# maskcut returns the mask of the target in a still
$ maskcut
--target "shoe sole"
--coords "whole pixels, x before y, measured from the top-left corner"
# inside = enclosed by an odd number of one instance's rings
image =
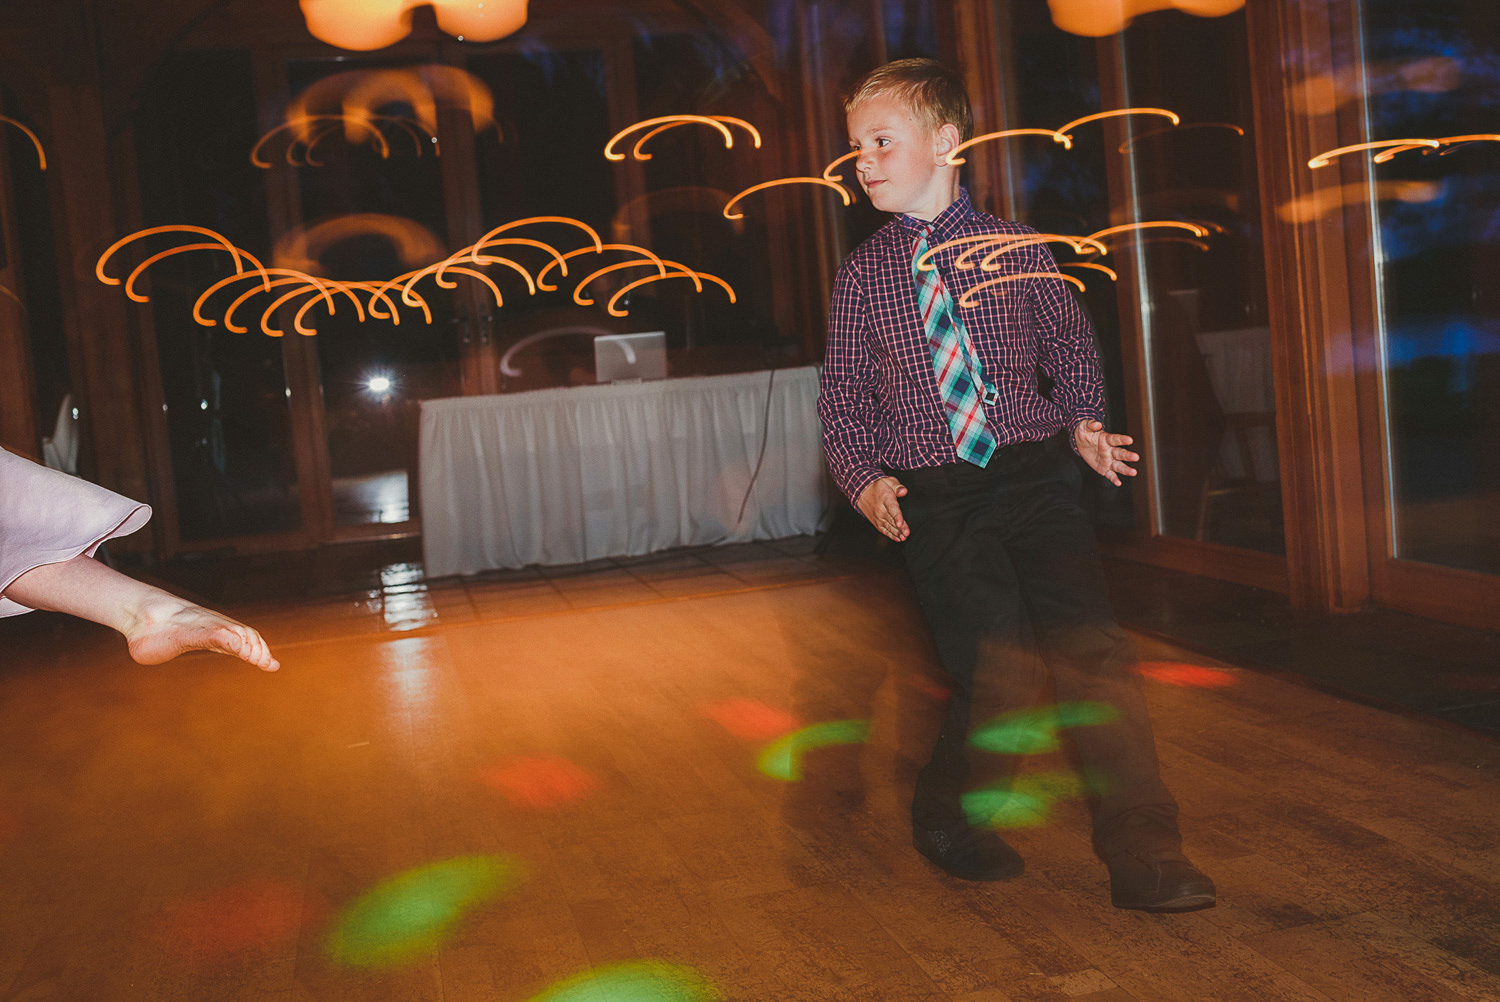
[[[965,872],[957,871],[948,867],[928,853],[914,837],[913,846],[929,863],[948,875],[963,880],[975,882],[993,882],[1011,879],[1024,873],[1025,867],[1024,860],[1018,859],[1015,863],[992,870]]]
[[[1117,908],[1150,912],[1170,913],[1196,911],[1214,907],[1216,903],[1216,895],[1212,893],[1195,893],[1182,895],[1165,902],[1131,902],[1112,899],[1112,904]]]

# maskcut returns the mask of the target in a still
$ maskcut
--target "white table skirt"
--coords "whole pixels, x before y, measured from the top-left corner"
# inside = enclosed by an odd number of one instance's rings
[[[815,367],[762,372],[423,401],[421,413],[420,480],[425,568],[429,577],[472,573],[482,569],[567,564],[605,557],[638,555],[678,546],[736,542],[811,534],[824,526],[831,513],[832,487],[825,471],[816,403],[819,379]],[[742,518],[738,517],[760,449],[769,385],[772,391],[764,457]]]

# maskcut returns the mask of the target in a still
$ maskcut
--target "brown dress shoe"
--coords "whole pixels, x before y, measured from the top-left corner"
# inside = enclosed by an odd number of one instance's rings
[[[1114,907],[1159,912],[1183,912],[1213,907],[1216,902],[1216,890],[1212,880],[1200,871],[1177,849],[1143,848],[1116,853],[1107,860],[1111,881],[1111,896]]]

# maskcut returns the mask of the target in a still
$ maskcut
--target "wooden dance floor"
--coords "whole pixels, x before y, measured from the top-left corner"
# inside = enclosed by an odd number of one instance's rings
[[[204,654],[149,669],[131,664],[115,634],[54,616],[0,634],[0,999],[82,1001],[505,1002],[1067,1000],[1500,1000],[1500,745],[1448,727],[1383,711],[1143,641],[1144,671],[1167,780],[1182,803],[1188,853],[1219,885],[1217,909],[1165,917],[1115,910],[1062,754],[1032,756],[1039,802],[1005,822],[1029,869],[1005,884],[966,884],[941,875],[911,849],[905,799],[941,708],[941,681],[901,578],[883,564],[823,558],[798,542],[701,551],[631,564],[422,583],[418,568],[389,567],[382,584],[355,595],[228,607],[265,632],[285,666],[272,675]]]

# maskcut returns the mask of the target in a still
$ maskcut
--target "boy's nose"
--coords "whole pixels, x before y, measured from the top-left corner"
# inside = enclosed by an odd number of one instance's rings
[[[855,159],[855,169],[862,174],[867,173],[873,168],[873,153],[869,150],[863,150]]]

